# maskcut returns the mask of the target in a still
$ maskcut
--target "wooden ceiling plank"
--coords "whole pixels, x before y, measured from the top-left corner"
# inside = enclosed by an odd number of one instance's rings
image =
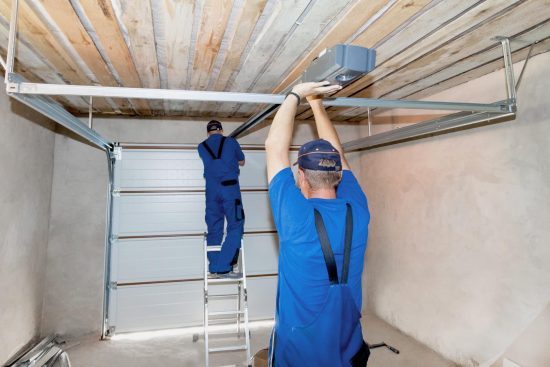
[[[128,39],[127,43],[133,60],[141,82],[141,86],[145,88],[160,88],[159,64],[157,58],[155,43],[152,13],[150,0],[113,0],[113,4],[117,17],[122,25],[121,30]],[[152,109],[152,114],[156,115],[164,113],[164,105],[162,101],[154,100],[150,100],[149,104]]]
[[[315,5],[300,22],[300,24],[288,39],[286,39],[283,46],[265,66],[260,73],[256,76],[249,89],[254,92],[259,93],[271,93],[274,87],[273,83],[278,81],[282,76],[288,73],[295,63],[299,62],[307,52],[317,44],[319,39],[330,29],[332,24],[343,15],[350,4],[350,0],[318,0]],[[257,105],[244,104],[236,111],[247,114],[257,109]]]
[[[75,4],[79,3],[91,23],[105,53],[103,57],[107,66],[111,66],[116,72],[120,79],[120,83],[125,87],[133,87],[137,88],[142,87],[142,84],[128,46],[120,29],[117,19],[110,1],[106,0],[72,0]],[[151,112],[147,101],[141,100],[131,100],[131,102],[139,114],[150,114]]]
[[[195,0],[165,0],[151,2],[152,7],[153,21],[161,88],[176,89],[186,89],[188,73],[188,63],[191,53],[191,40],[194,20],[195,8]],[[184,102],[172,101],[164,101],[165,114],[170,114],[174,111],[181,113],[184,107]]]
[[[198,37],[195,46],[195,51],[190,84],[189,89],[194,90],[207,90],[211,76],[215,71],[216,61],[224,59],[227,52],[227,40],[232,38],[236,28],[235,18],[238,18],[242,11],[243,0],[206,0],[203,8],[200,26],[198,30]],[[201,102],[192,102],[188,104],[187,113],[192,116],[199,116],[199,112],[205,103]]]
[[[353,7],[349,9],[345,15],[341,19],[324,37],[294,68],[287,76],[283,75],[284,79],[273,91],[273,93],[278,93],[282,91],[302,74],[314,58],[324,49],[332,46],[338,43],[345,43],[361,26],[373,21],[373,17],[377,16],[388,2],[388,0],[359,0]]]
[[[16,68],[16,72],[20,73],[28,80],[32,82],[58,84],[65,84],[65,82],[60,76],[58,72],[49,65],[46,59],[37,54],[29,46],[28,42],[21,38],[25,36],[19,35],[20,38],[16,48]],[[67,96],[62,98],[63,104],[68,107],[79,110],[88,108],[88,104],[80,97]],[[3,18],[0,22],[0,45],[8,45],[8,39],[9,29],[6,21]],[[5,56],[5,51],[2,47],[4,54]]]
[[[404,32],[400,32],[377,47],[381,51],[380,56],[377,60],[377,67],[367,75],[336,94],[336,96],[351,96],[376,82],[393,73],[399,74],[400,68],[428,54],[468,33],[472,27],[476,27],[490,19],[506,11],[511,6],[518,5],[524,0],[517,0],[512,3],[504,3],[499,0],[487,0],[472,8],[470,3],[462,3],[464,8],[453,2],[443,2],[432,8],[409,25]],[[329,116],[334,117],[347,109],[329,109]],[[453,16],[448,19],[449,23],[439,21],[446,19],[440,17],[447,11]],[[312,116],[309,110],[298,117],[306,119]],[[411,34],[417,37],[411,38]]]
[[[428,97],[456,86],[478,78],[498,70],[501,70],[503,66],[503,60],[499,59],[456,76],[439,83],[430,87],[405,97],[408,99],[420,99]],[[535,45],[532,51],[531,57],[550,51],[550,38],[546,38]],[[512,54],[512,61],[515,63],[525,60],[529,51],[529,45]]]
[[[196,49],[193,66],[191,82],[189,90],[205,90],[208,85],[209,78],[213,68],[215,59],[221,47],[222,41],[232,8],[233,0],[206,0],[203,8],[203,12],[198,37],[195,48]]]
[[[28,46],[44,60],[46,60],[61,78],[63,84],[90,84],[96,79],[89,79],[94,77],[85,66],[73,60],[70,53],[67,49],[68,45],[63,43],[51,28],[46,25],[37,15],[33,9],[25,2],[19,2],[18,23],[18,31],[21,38],[27,40]],[[0,3],[0,13],[6,17],[6,19],[10,19],[11,0],[2,0]],[[100,101],[99,107],[106,109],[111,109],[112,107],[104,101]]]
[[[472,7],[481,2],[478,0],[467,0],[469,1],[454,2],[442,1],[425,6],[421,10],[414,14],[414,18],[410,18],[412,16],[409,12],[409,18],[403,23],[399,25],[392,21],[394,27],[398,27],[393,31],[384,24],[386,18],[379,19],[376,23],[372,24],[371,28],[367,28],[360,37],[365,43],[366,34],[375,33],[379,33],[378,37],[372,39],[361,46],[370,47],[375,46],[377,53],[377,68],[363,78],[347,87],[342,91],[336,94],[336,96],[346,96],[350,95],[359,83],[372,79],[387,61],[404,53],[409,55],[409,57],[414,57],[415,46],[421,43],[432,33],[445,27],[456,18],[470,11]],[[299,119],[309,119],[312,115],[311,111],[307,108],[307,112],[298,116]],[[391,9],[395,12],[407,4],[400,3],[398,7]],[[391,11],[386,16],[393,17],[393,12]],[[380,29],[386,29],[386,36]],[[343,109],[330,109],[333,111],[340,111]],[[387,36],[391,33],[391,37]]]
[[[385,78],[356,94],[355,97],[365,97],[380,98],[403,86],[428,77],[433,74],[448,68],[459,61],[491,47],[495,42],[492,38],[497,35],[512,36],[547,20],[548,14],[539,10],[542,5],[550,6],[550,0],[527,0],[520,5],[473,29],[468,33],[421,58],[400,68],[398,72],[390,74]]]
[[[267,0],[246,0],[239,15],[234,34],[232,35],[229,47],[227,53],[220,66],[220,70],[217,75],[213,75],[209,82],[208,90],[222,91],[225,90],[231,76],[235,71],[240,63],[242,56],[255,27],[266,5]],[[200,116],[205,116],[216,115],[216,112],[222,103],[210,102],[204,104],[200,112]]]
[[[496,71],[503,69],[503,62],[502,58],[497,59],[476,67],[463,73],[452,77],[444,81],[410,95],[405,96],[407,99],[420,100],[434,95],[483,76]],[[521,40],[523,41],[519,45],[520,49],[512,53],[512,61],[515,63],[525,60],[529,51],[530,45],[524,44],[522,35]],[[539,54],[550,51],[550,38],[547,38],[537,43],[533,48],[531,55],[533,57]],[[363,121],[367,118],[364,114],[347,117],[351,119]]]
[[[265,66],[274,56],[286,39],[288,39],[296,28],[296,23],[305,10],[311,8],[309,0],[296,0],[292,1],[281,1],[277,2],[260,34],[256,38],[243,64],[239,68],[234,80],[230,82],[229,89],[235,91],[243,92],[248,91],[255,78],[262,70]],[[240,104],[225,103],[217,113],[232,113],[238,108]]]
[[[478,75],[481,70],[487,70],[485,65],[501,65],[495,69],[487,72],[490,72],[503,67],[502,50],[501,45],[496,46],[472,55],[454,63],[448,67],[426,77],[409,84],[403,86],[384,95],[383,98],[396,99],[407,98],[431,87],[436,86],[440,88],[442,83],[448,88],[454,87],[456,85],[450,85],[448,80],[460,81],[455,77],[469,73],[480,76],[485,74]],[[550,37],[550,21],[547,21],[533,29],[520,35],[521,42],[511,42],[511,51],[515,52],[525,47],[525,42],[532,43]],[[353,112],[363,112],[358,110],[354,110],[349,112],[347,116],[360,116],[364,113],[357,113],[353,114]],[[505,98],[503,88],[501,97],[495,97],[495,99]],[[517,53],[513,56],[517,60],[518,55]]]
[[[82,25],[79,19],[71,5],[68,1],[46,0],[31,0],[38,15],[43,19],[49,16],[61,34],[56,34],[57,38],[66,38],[68,43],[67,47],[71,47],[75,50],[76,56],[80,59],[80,63],[75,58],[75,54],[67,57],[80,64],[79,67],[87,69],[87,73],[91,74],[92,84],[96,84],[108,86],[118,86],[90,37]],[[130,107],[128,101],[124,99],[107,99],[108,106],[101,106],[101,108],[109,109],[116,108],[126,112]],[[96,106],[99,108],[100,99]]]

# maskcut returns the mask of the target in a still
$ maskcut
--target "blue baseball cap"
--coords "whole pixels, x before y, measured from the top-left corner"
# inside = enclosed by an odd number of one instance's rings
[[[338,172],[342,170],[341,158],[339,152],[335,149],[331,143],[323,139],[319,139],[304,144],[299,148],[298,159],[294,164],[304,169],[320,171],[333,171]]]
[[[207,127],[207,132],[209,132],[219,130],[223,130],[222,125],[219,121],[216,120],[212,120],[208,122]]]

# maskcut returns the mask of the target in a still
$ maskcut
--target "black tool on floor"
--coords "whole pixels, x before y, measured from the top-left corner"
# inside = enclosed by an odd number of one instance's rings
[[[389,345],[384,342],[381,343],[371,344],[368,345],[370,350],[377,348],[385,347],[389,349],[391,351],[396,354],[399,354],[400,352],[399,350]]]

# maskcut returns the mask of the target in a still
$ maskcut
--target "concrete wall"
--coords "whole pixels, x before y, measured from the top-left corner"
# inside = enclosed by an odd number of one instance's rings
[[[57,332],[62,334],[79,335],[90,333],[99,334],[101,325],[103,290],[104,249],[107,191],[107,161],[104,153],[63,134],[57,134],[55,144],[55,167],[52,197],[52,212],[48,253],[47,289],[45,298],[43,320],[43,333]],[[176,143],[198,143],[205,139],[205,128],[207,121],[193,121],[102,118],[94,120],[94,128],[110,140],[125,142]],[[313,131],[310,124],[302,123],[297,126],[295,140],[296,145],[312,137]],[[268,129],[261,129],[240,139],[241,144],[263,143]],[[349,140],[357,135],[358,125],[341,127],[343,140]],[[231,131],[242,122],[223,122],[226,133]],[[359,154],[351,159],[352,164],[359,167]]]
[[[368,195],[373,218],[366,264],[367,299],[369,307],[383,319],[452,360],[464,366],[488,365],[503,353],[506,349],[541,312],[550,300],[550,113],[548,94],[550,87],[550,52],[536,57],[530,61],[519,91],[519,110],[517,120],[382,148],[362,153],[363,174],[362,182]],[[492,102],[504,98],[504,76],[501,70],[426,99],[439,100]],[[375,129],[382,130],[396,126],[379,126]]]
[[[38,334],[42,307],[44,281],[46,264],[46,250],[48,242],[48,230],[53,164],[54,132],[52,124],[20,104],[10,100],[2,90],[0,94],[0,288],[0,362],[1,366],[11,356]]]

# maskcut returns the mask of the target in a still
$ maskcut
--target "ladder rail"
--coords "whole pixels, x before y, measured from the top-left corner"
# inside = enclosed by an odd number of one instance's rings
[[[204,250],[204,328],[205,352],[205,366],[209,367],[209,354],[212,353],[241,350],[246,352],[246,365],[251,366],[250,332],[249,328],[248,297],[244,241],[241,237],[241,245],[239,251],[239,261],[237,265],[238,270],[237,277],[229,278],[215,278],[209,277],[208,264],[208,253],[214,251],[221,251],[221,246],[208,246],[207,241],[207,233],[204,233],[204,240],[203,244]],[[240,338],[243,320],[244,324],[245,344],[236,346],[217,347],[213,348],[209,346],[209,326],[210,322],[215,323],[219,321],[232,319],[222,319],[216,318],[216,316],[233,315],[237,316],[231,320],[236,321],[237,331],[237,337]],[[232,295],[237,296],[237,311],[225,311],[209,312],[209,283],[214,285],[219,284],[227,284],[236,283],[238,289],[237,293]],[[222,299],[229,295],[225,294],[220,297],[216,297],[216,295],[212,295],[211,299]]]

